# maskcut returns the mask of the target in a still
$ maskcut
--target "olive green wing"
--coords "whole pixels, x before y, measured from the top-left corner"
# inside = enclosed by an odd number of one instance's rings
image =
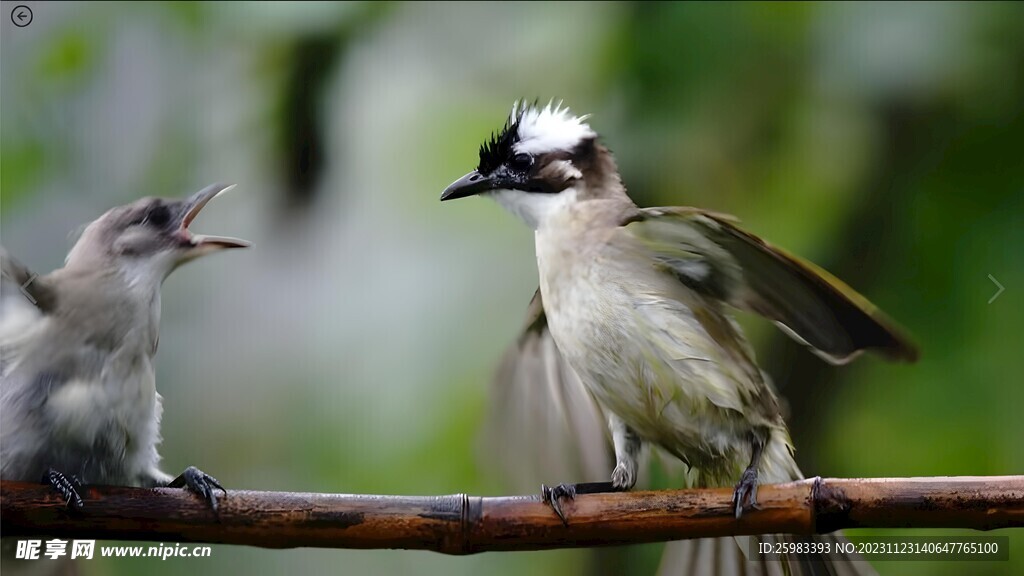
[[[919,357],[916,347],[891,320],[869,301],[840,280],[817,266],[785,251],[740,228],[734,218],[693,208],[645,208],[624,224],[625,230],[647,248],[657,266],[672,274],[683,284],[696,291],[723,301],[737,308],[754,312],[774,321],[789,335],[812,348],[818,355],[835,364],[846,363],[864,350],[872,350],[891,360],[914,361]]]

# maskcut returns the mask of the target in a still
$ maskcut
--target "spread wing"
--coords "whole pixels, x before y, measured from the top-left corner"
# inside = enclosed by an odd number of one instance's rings
[[[826,271],[739,228],[734,218],[693,208],[644,208],[626,223],[624,229],[648,249],[658,264],[689,288],[723,301],[737,308],[757,313],[776,322],[786,333],[810,347],[818,355],[835,364],[845,363],[864,350],[873,350],[892,360],[915,361],[919,355],[917,349],[895,324],[865,298]]]
[[[559,351],[549,331],[539,289],[530,303],[524,328],[519,337],[505,352],[492,384],[486,434],[489,455],[500,460],[497,464],[511,481],[511,488],[532,491],[542,482],[606,480],[614,465],[604,414]]]

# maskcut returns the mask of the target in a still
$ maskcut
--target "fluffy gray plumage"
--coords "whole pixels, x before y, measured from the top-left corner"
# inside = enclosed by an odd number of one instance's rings
[[[4,274],[0,324],[0,409],[4,415],[0,433],[0,479],[39,481],[50,468],[73,476],[83,483],[143,486],[166,485],[172,478],[157,467],[161,400],[156,388],[153,362],[159,342],[160,285],[179,264],[219,249],[246,246],[245,242],[229,238],[193,235],[187,227],[205,203],[227,188],[216,184],[182,201],[147,198],[111,210],[89,225],[68,255],[64,267],[38,278],[0,248]]]

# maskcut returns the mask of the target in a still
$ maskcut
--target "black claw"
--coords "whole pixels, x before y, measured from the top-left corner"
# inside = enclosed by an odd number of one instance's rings
[[[549,504],[565,526],[568,526],[568,521],[561,507],[560,500],[563,497],[574,500],[577,494],[591,494],[612,492],[619,491],[614,486],[612,482],[592,482],[590,483],[577,483],[575,484],[563,483],[553,487],[542,485],[542,501]]]
[[[550,505],[565,526],[568,526],[568,522],[559,502],[560,498],[565,497],[571,500],[575,499],[577,492],[576,485],[563,483],[551,488],[542,484],[542,500]]]
[[[81,482],[74,475],[66,475],[50,467],[42,477],[41,482],[50,486],[63,496],[66,502],[66,507],[71,508],[80,509],[85,505],[78,491],[82,486]]]
[[[213,477],[203,472],[194,466],[190,466],[183,471],[183,473],[169,483],[167,487],[176,488],[184,487],[203,498],[208,504],[214,513],[218,513],[218,501],[214,489],[220,489],[226,497],[226,489]]]
[[[757,508],[756,496],[757,494],[757,472],[756,468],[747,468],[743,473],[739,482],[736,486],[733,497],[733,503],[735,506],[735,516],[738,520],[742,515],[743,511],[748,508]]]

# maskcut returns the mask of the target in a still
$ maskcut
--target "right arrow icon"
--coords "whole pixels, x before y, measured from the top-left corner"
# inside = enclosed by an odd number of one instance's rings
[[[998,287],[998,291],[989,299],[988,304],[991,304],[1005,289],[996,279],[996,278],[989,273],[988,278]]]

